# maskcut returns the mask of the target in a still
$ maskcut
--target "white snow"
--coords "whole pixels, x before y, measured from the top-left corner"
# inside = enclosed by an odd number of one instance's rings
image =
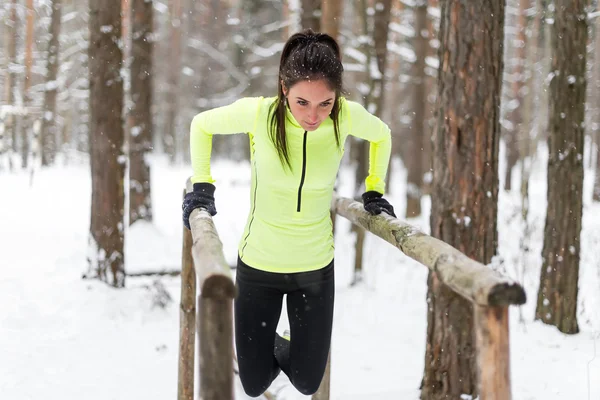
[[[176,398],[178,349],[180,277],[127,277],[126,289],[115,290],[100,282],[80,278],[87,270],[88,233],[90,220],[91,181],[87,162],[38,170],[30,187],[28,172],[0,173],[0,224],[0,398],[14,400],[38,399],[85,400],[131,399],[160,400]],[[418,399],[424,364],[426,324],[426,268],[409,259],[392,246],[371,235],[366,238],[364,282],[351,288],[353,252],[348,222],[338,216],[336,243],[336,305],[332,347],[332,399],[345,400],[372,399]],[[600,399],[600,261],[598,250],[600,242],[600,205],[590,203],[593,175],[586,171],[578,317],[581,333],[569,336],[533,319],[537,295],[546,204],[545,156],[543,152],[535,161],[530,191],[529,235],[523,235],[518,184],[510,195],[500,190],[499,221],[499,263],[502,271],[523,283],[529,297],[526,306],[511,308],[511,375],[514,400]],[[192,169],[187,166],[172,167],[161,157],[151,157],[154,224],[141,223],[127,229],[126,254],[127,272],[179,269],[181,261],[181,198],[184,184]],[[247,217],[250,170],[247,163],[214,162],[212,170],[217,180],[217,214],[214,219],[222,239],[227,260],[232,264],[236,261],[236,247]],[[392,201],[400,218],[404,218],[406,171],[394,161],[394,184],[387,198]],[[282,374],[271,387],[280,400],[307,399],[297,393]],[[424,232],[429,232],[428,214],[431,204],[426,196],[423,200],[424,216],[408,221]],[[348,197],[351,175],[345,169],[340,176],[340,193]],[[236,399],[247,399],[237,382]],[[281,329],[288,323],[282,317]],[[512,176],[518,182],[518,172]]]

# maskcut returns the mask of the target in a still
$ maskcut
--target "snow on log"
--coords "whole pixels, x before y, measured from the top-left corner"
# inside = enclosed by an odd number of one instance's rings
[[[436,272],[441,280],[454,291],[476,304],[483,306],[504,306],[525,304],[526,296],[524,289],[519,284],[484,265],[471,259],[453,247],[442,241],[424,233],[415,227],[386,214],[372,216],[364,210],[363,204],[348,198],[334,196],[332,203],[332,210],[351,221],[383,239],[398,248],[405,254]]]

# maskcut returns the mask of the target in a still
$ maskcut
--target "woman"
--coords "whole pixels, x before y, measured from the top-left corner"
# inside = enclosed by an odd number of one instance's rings
[[[323,376],[330,346],[334,304],[334,244],[330,214],[330,206],[335,180],[343,154],[346,136],[351,135],[370,141],[370,166],[363,200],[365,209],[372,214],[387,213],[395,217],[393,208],[383,197],[391,144],[390,129],[382,122],[358,104],[342,97],[342,80],[343,70],[338,43],[330,36],[308,30],[291,36],[285,45],[281,55],[277,98],[243,98],[230,105],[199,113],[193,120],[191,126],[191,153],[194,190],[185,196],[183,207],[184,224],[189,228],[189,215],[194,208],[205,208],[212,216],[216,214],[213,180],[210,171],[212,134],[248,133],[250,141],[252,174],[250,199],[251,207],[243,235],[239,243],[236,282],[238,293],[235,303],[235,339],[241,382],[247,394],[254,397],[261,395],[282,370],[301,393],[309,395],[317,391]],[[290,326],[290,339],[284,339],[276,333],[284,293],[287,297],[287,307]]]

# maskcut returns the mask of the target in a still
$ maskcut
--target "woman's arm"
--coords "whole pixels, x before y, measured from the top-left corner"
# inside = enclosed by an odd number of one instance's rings
[[[242,98],[229,105],[205,111],[200,113],[193,118],[190,129],[190,141],[191,161],[193,170],[192,183],[197,183],[204,182],[213,183],[210,168],[210,162],[212,146],[212,138],[213,134],[226,134],[245,133],[254,131],[260,104],[263,99],[261,96],[254,98]]]
[[[361,104],[351,101],[345,101],[347,109],[347,113],[346,117],[349,121],[349,134],[361,138],[370,142],[369,161],[369,168],[368,175],[365,181],[366,191],[375,191],[385,195],[385,179],[387,172],[391,151],[391,136],[389,127],[377,117],[370,113]]]

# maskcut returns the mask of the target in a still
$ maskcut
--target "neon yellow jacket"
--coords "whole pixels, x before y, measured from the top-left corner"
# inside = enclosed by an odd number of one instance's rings
[[[251,267],[269,272],[286,273],[302,272],[320,269],[332,261],[334,254],[334,244],[330,214],[330,206],[336,177],[343,154],[346,136],[351,135],[370,141],[370,160],[369,173],[366,179],[366,191],[374,190],[384,194],[385,181],[391,148],[391,137],[389,127],[358,103],[341,98],[339,126],[341,149],[337,147],[332,119],[328,118],[314,131],[306,132],[297,122],[288,108],[286,126],[289,156],[292,170],[283,167],[269,134],[269,109],[275,98],[252,98],[243,98],[230,105],[209,110],[196,115],[191,124],[191,158],[193,170],[192,183],[205,182],[213,183],[210,167],[210,162],[213,134],[247,133],[250,139],[251,159],[251,172],[250,212],[238,249],[241,260]]]

